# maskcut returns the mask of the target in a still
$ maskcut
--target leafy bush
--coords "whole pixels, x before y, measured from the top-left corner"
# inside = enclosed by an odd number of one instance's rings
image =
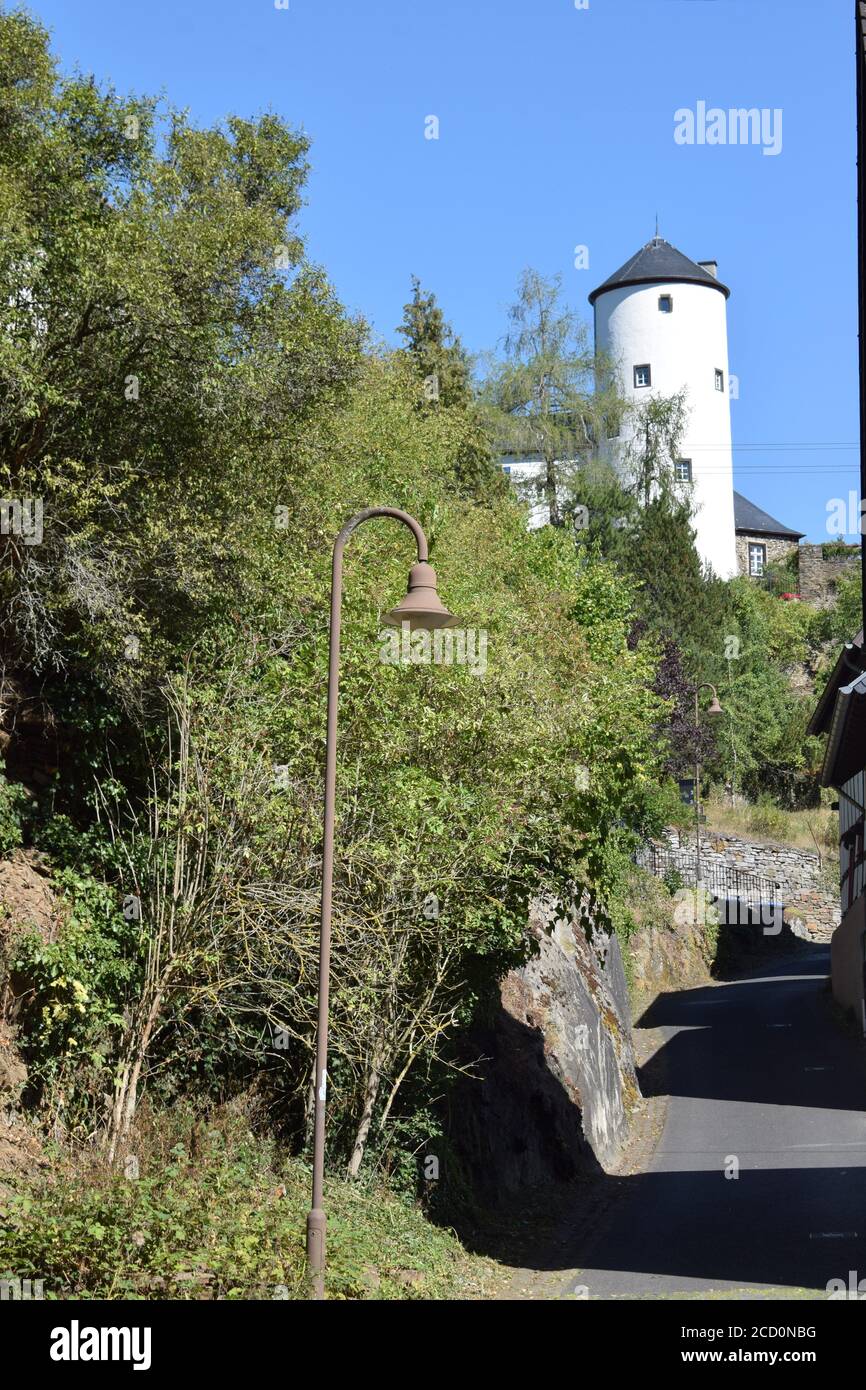
[[[776,597],[786,594],[799,593],[799,552],[795,548],[790,555],[776,561],[772,565],[757,582],[758,587]]]
[[[786,813],[765,796],[757,805],[751,808],[748,813],[747,822],[749,829],[757,835],[773,839],[784,840],[787,828],[787,818]]]
[[[0,774],[0,857],[5,857],[24,842],[24,822],[31,809],[30,800],[23,788],[8,781],[4,775]]]
[[[13,943],[11,967],[25,988],[25,1010],[20,1023],[20,1034],[32,1082],[46,1095],[63,1081],[65,1122],[72,1125],[99,1117],[104,1092],[112,1090],[115,1045],[124,1021],[123,1013],[134,993],[141,966],[142,941],[140,923],[125,919],[117,892],[88,873],[66,868],[55,873],[54,886],[58,894],[61,923],[56,939],[48,942],[36,931],[21,933]]]
[[[184,1106],[147,1124],[135,1140],[141,1151],[125,1167],[139,1177],[122,1177],[82,1158],[77,1168],[68,1161],[56,1161],[54,1176],[38,1185],[20,1181],[0,1197],[0,1277],[42,1278],[46,1298],[306,1299],[304,1224],[309,1202],[310,1172],[303,1162],[283,1159],[272,1140],[254,1138],[240,1109],[203,1114]],[[491,1273],[486,1261],[469,1258],[452,1235],[427,1223],[417,1205],[374,1182],[350,1184],[336,1179],[325,1186],[329,1214],[327,1296],[336,1299],[466,1297]]]
[[[859,547],[855,544],[849,544],[840,540],[823,543],[821,548],[822,554],[822,559],[827,560],[842,558],[859,558]]]
[[[674,867],[669,867],[662,876],[662,881],[670,894],[672,896],[680,890],[684,885],[685,880],[679,870]]]

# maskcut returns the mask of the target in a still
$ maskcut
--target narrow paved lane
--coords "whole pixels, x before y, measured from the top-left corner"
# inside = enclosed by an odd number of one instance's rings
[[[590,1298],[702,1296],[773,1296],[770,1291],[817,1290],[824,1298],[829,1279],[866,1279],[866,1078],[862,1045],[834,1025],[824,991],[829,965],[829,947],[805,948],[795,960],[757,970],[732,982],[662,996],[640,1022],[663,1031],[666,1041],[642,1077],[643,1093],[671,1096],[664,1132],[648,1171],[624,1180],[625,1190],[574,1260],[584,1268],[563,1292],[585,1284]],[[737,1165],[739,1177],[724,1176]]]

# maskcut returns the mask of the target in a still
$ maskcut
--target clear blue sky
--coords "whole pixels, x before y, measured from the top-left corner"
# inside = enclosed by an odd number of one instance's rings
[[[826,502],[858,486],[856,447],[858,439],[853,8],[847,0],[593,0],[581,11],[572,0],[291,0],[288,11],[262,0],[34,0],[30,7],[51,29],[63,67],[79,66],[125,91],[162,92],[201,123],[273,109],[312,136],[312,172],[301,226],[312,258],[324,264],[343,300],[391,341],[414,272],[433,290],[470,351],[495,345],[520,271],[526,265],[563,276],[567,297],[588,316],[587,293],[652,236],[658,210],[661,234],[694,259],[718,259],[720,276],[729,286],[730,370],[740,378],[740,399],[733,403],[736,487],[759,505],[816,540],[826,539]],[[782,108],[783,146],[777,157],[751,146],[679,146],[673,141],[674,111],[704,100],[708,106]],[[589,246],[590,270],[574,270],[574,246]],[[439,116],[440,139],[423,138],[428,115]]]

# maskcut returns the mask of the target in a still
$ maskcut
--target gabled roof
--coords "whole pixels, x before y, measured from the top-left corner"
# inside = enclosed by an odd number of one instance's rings
[[[691,260],[665,240],[655,236],[602,284],[589,294],[589,303],[594,304],[597,297],[608,291],[625,286],[646,283],[663,283],[680,282],[704,285],[721,291],[727,299],[731,291],[710,272]]]
[[[847,685],[863,671],[866,657],[863,650],[864,634],[862,628],[852,642],[846,644],[839,656],[824,688],[806,731],[810,735],[821,735],[829,729],[833,718],[836,696],[842,687]]]
[[[805,533],[798,532],[787,527],[734,490],[734,509],[735,531],[796,540],[802,539]]]

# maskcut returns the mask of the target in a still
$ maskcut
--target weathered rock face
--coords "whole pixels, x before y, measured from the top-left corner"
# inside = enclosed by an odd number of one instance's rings
[[[636,1005],[641,1009],[660,993],[687,988],[703,983],[708,979],[713,959],[713,949],[706,932],[696,925],[672,923],[667,927],[645,926],[629,939]]]
[[[27,1082],[27,1069],[18,1051],[13,1030],[0,1020],[0,1106],[4,1109],[17,1108],[20,1100],[21,1094]]]
[[[480,1079],[463,1082],[452,1106],[451,1139],[469,1169],[478,1196],[490,1206],[525,1189],[552,1182],[565,1182],[609,1163],[626,1134],[629,1106],[638,1096],[632,1044],[628,993],[617,939],[597,932],[588,943],[578,912],[537,903],[529,926],[539,945],[538,954],[523,967],[508,974],[501,985],[501,1005],[489,1027],[474,1030],[470,1042],[482,1059],[473,1069]]]
[[[20,851],[14,858],[0,861],[0,914],[3,924],[2,931],[7,932],[17,927],[35,927],[47,941],[55,939],[57,923],[57,903],[49,881],[33,861],[33,856]]]
[[[26,981],[17,980],[10,970],[10,945],[17,932],[23,929],[35,929],[46,942],[55,940],[59,919],[58,904],[49,882],[39,870],[34,855],[18,850],[12,858],[0,861],[0,1023],[15,1024],[19,1020],[23,997],[27,988]]]
[[[22,1096],[28,1081],[27,1068],[19,1051],[15,1023],[19,1016],[25,982],[16,980],[9,973],[10,946],[17,929],[36,929],[47,942],[54,939],[58,924],[58,905],[49,883],[39,871],[33,856],[18,851],[10,860],[0,861],[0,1175],[11,1173],[31,1173],[47,1165],[38,1136],[21,1113]],[[5,1190],[0,1179],[0,1194]]]

